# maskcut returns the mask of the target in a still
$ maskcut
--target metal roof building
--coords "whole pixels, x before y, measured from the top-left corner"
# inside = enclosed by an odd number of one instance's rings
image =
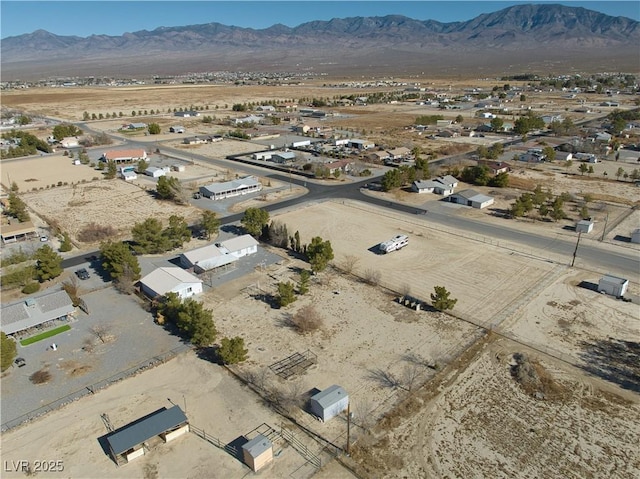
[[[324,422],[336,416],[348,408],[349,400],[349,396],[341,386],[333,385],[311,397],[310,401],[311,411],[314,414]]]
[[[13,334],[39,325],[57,319],[65,318],[76,311],[70,298],[66,292],[63,290],[24,300],[2,307],[0,317],[0,329],[7,335]]]
[[[215,200],[242,195],[253,192],[262,190],[262,185],[254,176],[250,176],[228,182],[216,183],[200,187],[200,193],[205,197]]]
[[[202,292],[203,288],[201,280],[195,276],[179,267],[162,267],[155,270],[142,278],[140,282],[143,292],[152,298],[163,295],[169,292],[173,292],[178,294],[180,298],[184,299]]]
[[[188,419],[179,406],[174,406],[169,409],[164,407],[154,412],[116,430],[106,436],[109,451],[115,462],[119,464],[121,459],[125,459],[127,462],[145,453],[142,444],[158,435],[166,442],[188,431]]]
[[[188,268],[194,268],[194,272],[199,273],[227,265],[237,260],[237,256],[233,255],[228,252],[223,251],[214,244],[210,244],[210,245],[184,252],[180,256],[180,262],[183,267]]]

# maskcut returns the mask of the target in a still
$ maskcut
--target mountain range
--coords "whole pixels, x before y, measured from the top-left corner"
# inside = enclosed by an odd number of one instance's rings
[[[2,80],[43,78],[50,76],[144,76],[193,72],[233,70],[248,71],[308,71],[338,75],[392,75],[425,74],[452,76],[473,74],[479,76],[532,72],[639,71],[640,22],[624,17],[614,17],[583,8],[549,4],[513,6],[463,22],[442,23],[432,20],[418,20],[403,16],[335,18],[329,21],[312,21],[292,28],[279,24],[260,30],[213,23],[143,30],[118,36],[96,35],[85,37],[56,35],[43,30],[0,40]]]

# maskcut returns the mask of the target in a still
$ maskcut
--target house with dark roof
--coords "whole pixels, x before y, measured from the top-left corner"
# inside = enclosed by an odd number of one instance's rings
[[[164,407],[158,410],[107,434],[104,438],[111,456],[116,464],[128,463],[132,460],[145,454],[145,448],[150,441],[157,437],[166,443],[181,436],[189,431],[189,422],[184,412],[177,405],[168,409]]]

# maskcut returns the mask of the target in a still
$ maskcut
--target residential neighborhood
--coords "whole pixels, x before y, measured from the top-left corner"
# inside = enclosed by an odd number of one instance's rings
[[[628,425],[640,422],[638,337],[640,294],[640,85],[637,71],[596,58],[571,62],[514,64],[525,52],[519,30],[494,40],[495,53],[480,71],[467,65],[476,51],[460,52],[446,73],[435,75],[409,42],[394,65],[378,62],[372,52],[356,61],[349,55],[375,37],[382,48],[407,22],[429,39],[435,27],[441,37],[454,27],[394,15],[362,18],[356,34],[352,17],[310,24],[298,30],[298,42],[305,42],[304,29],[326,28],[289,72],[286,55],[272,58],[268,52],[227,71],[223,63],[202,64],[218,71],[156,71],[125,61],[132,52],[122,43],[122,70],[102,76],[91,62],[62,76],[26,70],[23,78],[1,79],[0,215],[3,478],[64,473],[70,477],[182,477],[243,478],[250,474],[276,478],[541,477],[638,477],[640,463],[633,459],[640,434]],[[247,47],[263,30],[202,23],[200,31],[162,27],[126,34],[130,42],[168,32],[185,65],[200,52],[190,41],[199,34],[203,45],[216,41],[244,62]],[[349,72],[323,50],[324,41],[344,34],[355,35],[340,53],[352,63]],[[270,30],[276,52],[293,29],[278,20]],[[517,14],[530,23],[532,5],[513,5],[498,22]],[[479,16],[477,32],[496,32]]]

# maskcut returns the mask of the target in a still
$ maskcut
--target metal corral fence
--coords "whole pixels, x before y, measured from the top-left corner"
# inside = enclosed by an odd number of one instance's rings
[[[2,423],[0,429],[1,433],[10,430],[60,408],[85,396],[90,395],[115,383],[161,364],[163,364],[180,354],[192,348],[190,344],[184,344],[165,353],[153,357],[141,362],[130,368],[72,393],[66,396],[16,418]]]

